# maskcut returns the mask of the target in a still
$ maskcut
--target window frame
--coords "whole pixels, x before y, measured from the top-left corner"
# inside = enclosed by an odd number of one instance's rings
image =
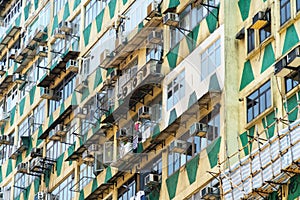
[[[272,107],[273,104],[272,99],[272,92],[271,81],[269,78],[269,80],[265,82],[259,87],[246,97],[246,119],[247,123],[250,123],[267,110]],[[249,113],[251,110],[251,117],[249,117]],[[253,96],[253,99],[250,99],[251,96]],[[268,98],[271,101],[269,102],[268,103]],[[263,99],[265,99],[264,100],[263,104],[262,103]],[[263,108],[262,109],[262,104],[263,106]],[[269,97],[268,95],[269,93]],[[256,107],[257,105],[257,109]]]
[[[281,26],[285,24],[285,23],[291,19],[291,13],[292,15],[291,6],[291,1],[289,0],[280,0],[279,7],[280,5],[280,24]],[[284,18],[283,19],[283,14],[284,14]],[[283,12],[284,10],[284,13]]]
[[[171,110],[183,97],[184,99],[186,83],[185,76],[185,70],[183,70],[179,72],[176,77],[173,78],[167,85],[167,111]],[[176,87],[178,87],[178,88],[176,91]]]
[[[252,52],[255,48],[255,30],[251,28],[248,28],[247,31],[247,52],[248,54]]]

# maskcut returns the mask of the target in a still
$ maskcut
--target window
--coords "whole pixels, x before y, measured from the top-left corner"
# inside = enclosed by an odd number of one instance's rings
[[[161,60],[162,47],[159,45],[155,46],[157,47],[151,48],[147,48],[146,53],[146,62],[150,61],[151,60]]]
[[[2,145],[0,147],[0,164],[3,164],[9,157],[13,149],[13,145]],[[14,133],[10,134],[9,136],[11,143],[12,144],[13,144],[14,140]]]
[[[33,182],[36,177],[29,175],[21,173],[17,173],[15,176],[14,185],[14,198],[17,198],[29,185]]]
[[[213,111],[211,112],[202,119],[201,118],[200,122],[208,125],[208,129],[205,137],[195,137],[196,139],[194,140],[198,141],[199,139],[201,151],[202,150],[204,149],[216,139],[220,136],[220,116],[219,105],[216,105]]]
[[[67,75],[62,81],[55,89],[55,94],[60,94],[62,98],[58,101],[53,100],[49,100],[49,104],[48,115],[57,109],[63,102],[66,99],[72,94],[75,88],[76,80],[75,76],[76,77],[74,73],[71,73]]]
[[[18,90],[17,86],[13,86],[15,87],[11,90],[9,92],[7,95],[6,103],[7,105],[7,110],[8,112],[12,110],[11,109],[15,106],[18,101]]]
[[[56,197],[53,199],[58,200],[70,200],[74,198],[75,193],[71,191],[70,191],[72,187],[74,184],[74,174],[72,174],[66,178],[61,184],[52,191],[52,194]]]
[[[201,70],[201,80],[203,80],[211,74],[221,63],[221,48],[220,39],[218,39],[204,51],[201,55],[201,66],[200,64]]]
[[[285,78],[285,91],[288,92],[294,88],[298,85],[300,81],[299,78],[299,73],[297,72],[298,73],[294,73],[288,77]]]
[[[291,18],[291,7],[290,0],[280,0],[280,24],[282,25],[286,22]]]
[[[19,138],[22,136],[29,136],[30,129],[29,125],[29,121],[28,117],[26,118],[20,123],[19,128]]]
[[[296,3],[296,10],[299,11],[300,9],[300,0],[297,0]]]
[[[125,187],[121,187],[118,192],[119,195],[118,200],[129,200],[130,198],[135,196],[136,192],[136,184],[135,180],[131,182],[130,182],[126,184],[125,182],[124,186],[125,184]]]
[[[250,53],[255,47],[255,34],[254,29],[249,28],[247,31],[248,35],[247,42],[247,52]]]
[[[271,107],[272,102],[271,101],[271,90],[270,81],[268,81],[258,89],[251,94],[247,97],[247,122],[249,122],[251,121],[260,114],[268,108]]]
[[[183,28],[187,30],[191,30],[198,24],[208,15],[209,11],[211,11],[215,8],[201,5],[200,5],[193,7],[190,5],[186,7],[184,11],[179,14],[179,26],[177,27]],[[170,28],[170,48],[173,48],[183,37],[189,33],[188,31],[184,31],[184,30],[179,31],[177,28],[171,27]],[[218,5],[220,1],[218,0],[204,0],[203,3],[209,5],[213,6],[217,6]]]
[[[62,142],[60,141],[51,141],[47,143],[47,150],[46,154],[47,158],[49,158],[53,160],[56,160],[60,155],[66,151],[68,147],[67,144],[61,143],[65,141],[65,137],[61,138]]]
[[[54,15],[52,16],[55,16],[65,4],[67,1],[68,0],[54,0]]]
[[[105,7],[109,2],[110,1],[105,1],[91,0],[87,5],[85,8],[85,23],[84,27],[87,27],[96,17],[101,11],[101,10],[105,8]]]
[[[169,110],[174,106],[176,105],[178,101],[184,97],[185,93],[185,71],[182,71],[178,76],[171,81],[172,82],[168,84],[167,89],[167,110]]]
[[[88,165],[83,163],[83,164],[80,165],[80,173],[79,182],[80,180],[79,189],[82,190],[94,177],[95,179],[95,176],[93,172],[93,167],[92,165]]]
[[[268,23],[268,24],[259,30],[259,34],[260,42],[261,43],[269,37],[271,36],[271,23]]]
[[[33,132],[39,128],[43,123],[45,118],[45,101],[43,100],[33,111],[34,123],[33,128]]]

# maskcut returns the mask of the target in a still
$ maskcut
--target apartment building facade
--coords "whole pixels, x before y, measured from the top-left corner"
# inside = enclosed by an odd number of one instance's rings
[[[299,197],[298,180],[298,127],[299,77],[298,73],[299,59],[299,0],[223,1],[217,0],[159,0],[13,0],[0,2],[1,25],[0,32],[0,114],[1,134],[0,199],[97,199],[114,200],[173,199],[177,200],[262,198],[277,199],[293,199]]]

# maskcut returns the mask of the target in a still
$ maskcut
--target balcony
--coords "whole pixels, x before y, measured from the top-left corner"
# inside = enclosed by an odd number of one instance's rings
[[[120,36],[120,37],[116,39],[115,48],[114,53],[115,51],[115,54],[111,59],[105,66],[102,67],[106,68],[114,68],[118,67],[120,63],[124,60],[134,51],[140,48],[144,43],[152,32],[156,30],[156,28],[162,21],[162,17],[160,16],[154,16],[154,17],[145,19],[132,31],[127,35],[125,36]]]
[[[105,131],[111,127],[112,126],[106,125],[102,125],[99,123],[95,124],[97,125],[91,127],[84,135],[80,134],[79,133],[81,142],[82,140],[82,145],[77,146],[75,145],[76,150],[65,160],[68,161],[73,161],[77,160],[81,157],[83,152],[87,150],[88,146],[92,145],[93,144],[98,144],[100,145],[105,143],[106,140],[107,142]]]
[[[11,25],[7,30],[6,27],[0,27],[0,29],[6,30],[5,31],[5,32],[3,36],[4,37],[0,39],[0,51],[2,51],[9,43],[19,32],[20,34],[21,27],[16,25]]]
[[[121,91],[119,95],[119,106],[112,112],[102,121],[105,123],[112,123],[117,119],[113,118],[117,116],[119,117],[123,116],[139,102],[141,102],[147,94],[152,94],[155,86],[159,86],[164,76],[161,72],[161,64],[156,60],[151,60],[147,63],[130,78],[123,86]]]
[[[17,68],[15,72],[18,73],[22,71],[27,65],[35,56],[40,55],[37,47],[39,47],[41,45],[45,45],[46,43],[47,35],[46,28],[40,26],[33,32],[35,33],[28,34],[23,42],[23,43],[21,47],[18,51],[15,56],[15,62],[19,63],[20,64],[18,68]]]
[[[229,167],[230,170],[227,170],[221,174],[222,184],[222,188],[225,199],[255,199],[266,198],[271,193],[278,190],[281,185],[286,184],[289,180],[292,174],[299,174],[300,172],[299,168],[300,154],[300,126],[299,128],[300,121],[298,120],[288,126],[289,127],[279,131],[278,133],[257,149],[253,151],[247,156],[243,158],[237,163]]]
[[[69,68],[71,63],[68,61],[72,60],[76,60],[79,54],[78,45],[76,45],[79,42],[77,41],[76,40],[75,45],[71,45],[70,46],[66,48],[65,52],[61,54],[59,58],[52,64],[47,74],[44,76],[42,78],[38,84],[37,86],[40,87],[49,87],[51,83],[53,83],[56,78],[57,77],[63,72],[70,73],[68,72],[74,71],[70,69],[74,69],[74,65],[71,67],[73,68]]]

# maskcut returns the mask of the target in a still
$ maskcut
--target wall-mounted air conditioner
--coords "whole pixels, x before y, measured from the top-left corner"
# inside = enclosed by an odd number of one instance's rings
[[[287,59],[287,64],[289,67],[298,68],[300,65],[300,46],[297,46],[297,47],[293,49],[289,54],[288,52]]]
[[[197,122],[195,123],[194,123],[191,125],[189,130],[190,136],[194,136],[197,135],[201,137],[205,137],[207,132],[207,124]]]
[[[28,173],[28,163],[27,162],[25,163],[19,163],[17,166],[17,172],[20,173]]]
[[[65,32],[64,32],[58,28],[57,27],[54,31],[54,34],[53,35],[55,39],[65,39],[66,37],[66,36]]]
[[[157,10],[157,6],[158,6],[156,2],[157,1],[154,1],[150,3],[147,7],[147,17],[151,18],[157,15],[158,11]]]
[[[88,108],[84,107],[83,108],[79,107],[77,107],[74,111],[74,116],[81,119],[86,119],[88,114]]]
[[[61,92],[56,92],[53,90],[48,88],[44,88],[43,92],[42,93],[41,98],[46,99],[58,101],[62,98],[60,97],[62,97]]]
[[[41,57],[47,57],[48,53],[48,49],[47,46],[38,46],[36,54]]]
[[[10,49],[8,55],[9,60],[10,59],[14,59],[17,53],[18,53],[18,49]]]
[[[14,74],[12,79],[14,83],[15,82],[19,84],[21,84],[25,82],[26,80],[25,81],[25,76],[22,75],[18,73]]]
[[[112,53],[109,49],[105,49],[105,50],[101,52],[100,57],[100,66],[106,66],[108,64],[112,57]]]
[[[71,33],[73,28],[73,24],[71,22],[67,21],[61,21],[58,26],[59,30],[60,30],[67,33]]]
[[[215,187],[206,187],[202,189],[201,192],[201,198],[204,199],[218,199],[220,196],[220,192],[219,188]]]
[[[153,173],[151,173],[147,175],[144,180],[145,186],[149,187],[157,185],[160,183],[161,176],[157,174]]]
[[[43,153],[43,149],[41,148],[33,148],[31,151],[30,155],[32,158],[41,157],[42,157]]]
[[[69,60],[66,64],[66,70],[73,71],[71,72],[77,73],[79,69],[79,64],[77,60],[71,60],[73,59]]]
[[[64,125],[62,124],[58,124],[55,128],[54,130],[56,135],[63,136],[65,136],[66,132],[67,132]]]
[[[77,75],[76,82],[76,88],[78,91],[82,91],[83,89],[87,89],[88,87],[88,82],[87,77],[81,74],[79,75]]]
[[[178,14],[174,13],[170,13],[170,11],[168,14],[167,12],[163,18],[163,23],[164,25],[173,26],[178,26],[179,22],[179,18]]]
[[[270,11],[265,11],[267,12],[261,11],[259,11],[259,12],[255,14],[255,15],[252,19],[252,24],[251,28],[254,29],[259,29],[263,28],[270,20],[271,18],[270,14]]]
[[[190,144],[191,143],[186,142],[188,141],[178,140],[179,139],[172,141],[169,147],[169,151],[177,153],[185,153]]]
[[[283,77],[287,76],[290,72],[291,74],[291,70],[287,65],[287,56],[284,57],[276,63],[275,64],[275,68],[274,73],[276,76]]]
[[[140,118],[149,119],[151,116],[151,107],[145,106],[143,106],[139,108],[138,113],[138,118]]]

